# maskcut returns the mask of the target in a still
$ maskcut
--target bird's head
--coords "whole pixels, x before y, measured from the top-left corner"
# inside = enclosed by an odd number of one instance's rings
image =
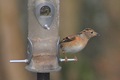
[[[88,28],[84,29],[82,32],[81,30],[81,34],[83,34],[88,38],[90,39],[91,38],[99,35],[97,32],[90,28]]]

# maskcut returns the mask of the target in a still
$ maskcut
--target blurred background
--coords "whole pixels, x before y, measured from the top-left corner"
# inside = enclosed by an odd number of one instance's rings
[[[80,52],[76,54],[79,58],[78,62],[64,62],[59,64],[62,66],[62,70],[59,72],[52,72],[51,75],[51,80],[120,80],[120,27],[120,0],[61,0],[60,3],[60,28],[59,32],[61,37],[62,38],[75,33],[79,32],[85,28],[92,28],[100,34],[102,36],[96,37],[91,39],[85,48],[85,49]],[[25,27],[27,27],[27,0],[0,0],[0,80],[36,80],[36,74],[34,73],[28,72],[25,68],[24,70],[25,64],[23,63],[15,64],[9,63],[10,58],[11,59],[24,59],[26,54],[22,54],[26,52],[26,46],[23,46],[27,43],[25,38],[27,35],[27,31]],[[61,58],[65,56],[61,54]],[[69,55],[67,55],[71,57],[73,56]],[[22,34],[20,33],[23,32]]]

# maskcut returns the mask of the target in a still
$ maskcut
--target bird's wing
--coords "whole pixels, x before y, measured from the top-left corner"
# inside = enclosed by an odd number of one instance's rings
[[[69,36],[64,38],[63,39],[63,40],[59,42],[61,43],[73,41],[75,38],[75,36]]]

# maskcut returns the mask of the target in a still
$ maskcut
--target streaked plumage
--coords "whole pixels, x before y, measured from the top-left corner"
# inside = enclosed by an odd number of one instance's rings
[[[98,33],[94,31],[94,30],[90,28],[87,28],[85,29],[79,33],[78,33],[74,35],[73,35],[63,38],[64,39],[60,41],[60,47],[63,53],[76,53],[80,51],[85,47],[89,40],[90,39],[93,37],[97,36],[98,34]]]

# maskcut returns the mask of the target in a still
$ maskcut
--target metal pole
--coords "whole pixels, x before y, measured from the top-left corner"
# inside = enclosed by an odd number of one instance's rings
[[[37,80],[50,80],[50,73],[37,73]]]

